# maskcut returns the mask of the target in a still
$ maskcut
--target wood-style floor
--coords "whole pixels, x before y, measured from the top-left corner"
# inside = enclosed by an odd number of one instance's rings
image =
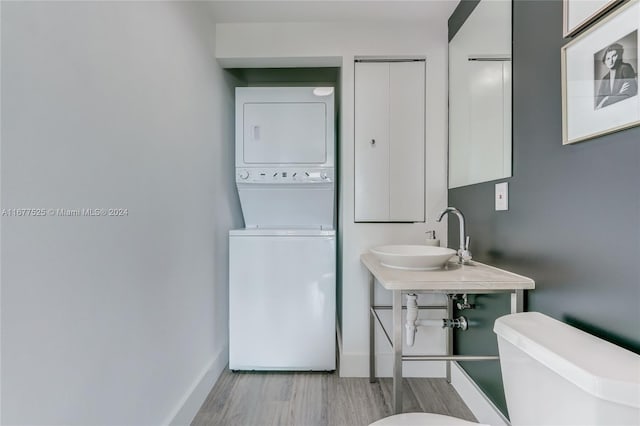
[[[238,426],[265,426],[270,425],[291,426],[365,426],[378,419],[391,415],[392,379],[381,379],[372,385],[367,378],[340,378],[336,373],[319,373],[232,372],[225,369],[191,424],[195,426],[233,425]],[[477,421],[452,386],[443,379],[413,379],[404,379],[403,412],[429,412],[453,416],[472,421]]]

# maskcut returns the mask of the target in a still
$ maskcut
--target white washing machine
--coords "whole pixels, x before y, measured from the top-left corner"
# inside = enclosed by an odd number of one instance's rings
[[[335,370],[335,231],[315,230],[247,229],[231,231],[230,236],[230,306],[230,368],[236,370]]]
[[[333,89],[327,88],[299,87],[277,88],[276,87],[236,88],[236,180],[246,228],[229,232],[230,261],[230,336],[229,367],[233,370],[335,370],[336,261],[334,152],[335,144]]]

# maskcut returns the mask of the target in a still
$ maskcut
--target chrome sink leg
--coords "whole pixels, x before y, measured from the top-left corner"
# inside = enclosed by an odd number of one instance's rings
[[[399,290],[394,290],[392,297],[393,332],[393,406],[394,414],[402,413],[402,334],[402,292]]]
[[[453,328],[446,328],[446,355],[449,356],[453,355]],[[453,295],[447,293],[447,308],[446,312],[447,312],[446,318],[453,318]],[[451,361],[447,359],[446,364],[446,379],[448,383],[451,383]]]
[[[376,383],[375,364],[375,320],[373,310],[375,303],[375,280],[374,276],[370,272],[369,277],[369,302],[370,306],[369,319],[369,383]]]
[[[523,312],[524,308],[523,303],[524,305],[524,291],[522,290],[514,290],[511,294],[511,313],[518,313]]]

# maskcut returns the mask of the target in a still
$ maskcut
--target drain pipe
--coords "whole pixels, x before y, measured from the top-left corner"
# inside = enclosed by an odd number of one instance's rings
[[[418,315],[417,294],[407,294],[407,310],[405,326],[406,330],[406,342],[408,346],[414,346],[415,336],[418,326],[434,326],[444,328],[457,328],[463,330],[467,330],[468,326],[468,320],[463,316],[453,319],[418,319]]]
[[[417,330],[416,322],[418,317],[417,296],[416,294],[407,294],[407,310],[405,327],[406,329],[406,341],[408,346],[413,346],[415,337],[415,334]]]

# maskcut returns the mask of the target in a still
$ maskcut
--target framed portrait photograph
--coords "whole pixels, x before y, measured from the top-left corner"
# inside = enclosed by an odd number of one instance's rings
[[[563,144],[570,144],[636,126],[640,124],[640,97],[638,93],[638,72],[640,12],[640,0],[631,0],[567,44],[562,49],[562,100],[563,122]]]
[[[575,35],[617,5],[625,0],[563,0],[563,33],[565,38]]]

